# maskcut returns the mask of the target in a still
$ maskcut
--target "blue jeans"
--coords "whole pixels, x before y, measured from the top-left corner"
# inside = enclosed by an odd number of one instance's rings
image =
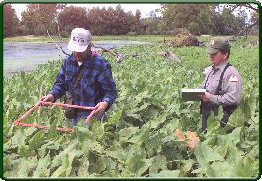
[[[80,119],[84,119],[84,120],[88,117],[89,113],[85,112],[78,112],[74,118],[72,120],[72,125],[75,126],[76,126],[79,120]],[[96,115],[97,121],[100,122],[101,122],[102,119],[104,123],[105,122],[108,120],[108,116],[104,113],[102,114]],[[92,128],[92,124],[90,122],[86,122],[88,129],[91,130]]]

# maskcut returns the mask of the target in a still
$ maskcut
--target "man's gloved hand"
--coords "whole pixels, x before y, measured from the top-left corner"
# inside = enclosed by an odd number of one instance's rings
[[[95,114],[103,114],[101,113],[105,112],[106,109],[108,105],[108,102],[104,101],[99,103],[95,106],[94,111],[95,109]]]
[[[48,95],[42,97],[41,100],[41,101],[48,102],[54,102],[54,96],[52,94],[48,94]]]

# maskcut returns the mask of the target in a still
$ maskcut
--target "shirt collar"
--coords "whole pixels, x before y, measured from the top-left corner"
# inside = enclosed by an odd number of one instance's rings
[[[88,66],[88,62],[92,59],[90,58],[94,56],[93,54],[93,56],[89,54],[85,60],[84,60],[82,64],[86,66],[87,64]],[[75,65],[79,65],[78,64],[75,60],[72,54],[69,58],[71,61],[75,62]]]
[[[217,69],[218,67],[219,70],[223,70],[225,67],[229,62],[230,61],[226,60],[225,61],[218,65],[217,66],[213,65],[213,68]]]

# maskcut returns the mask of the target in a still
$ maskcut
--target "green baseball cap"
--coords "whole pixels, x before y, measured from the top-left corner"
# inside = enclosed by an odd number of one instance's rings
[[[212,38],[208,47],[207,52],[209,54],[214,54],[218,52],[220,50],[218,49],[226,50],[230,50],[230,45],[228,39],[223,37],[214,37],[216,38]]]

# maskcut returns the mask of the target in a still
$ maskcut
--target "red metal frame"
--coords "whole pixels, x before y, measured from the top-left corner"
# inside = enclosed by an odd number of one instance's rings
[[[19,126],[28,127],[34,127],[42,129],[50,129],[50,126],[48,126],[32,123],[34,124],[30,124],[24,123],[21,121],[24,119],[36,109],[41,106],[56,106],[63,107],[76,108],[83,109],[92,110],[92,111],[86,119],[86,120],[84,121],[89,122],[94,115],[95,113],[95,108],[93,107],[82,106],[74,105],[65,104],[61,103],[57,103],[47,102],[39,101],[38,103],[31,108],[25,113],[20,117],[14,121],[14,124]],[[57,126],[56,130],[61,131],[70,132],[70,133],[74,132],[74,129],[72,128],[67,128],[65,127],[59,128]]]

